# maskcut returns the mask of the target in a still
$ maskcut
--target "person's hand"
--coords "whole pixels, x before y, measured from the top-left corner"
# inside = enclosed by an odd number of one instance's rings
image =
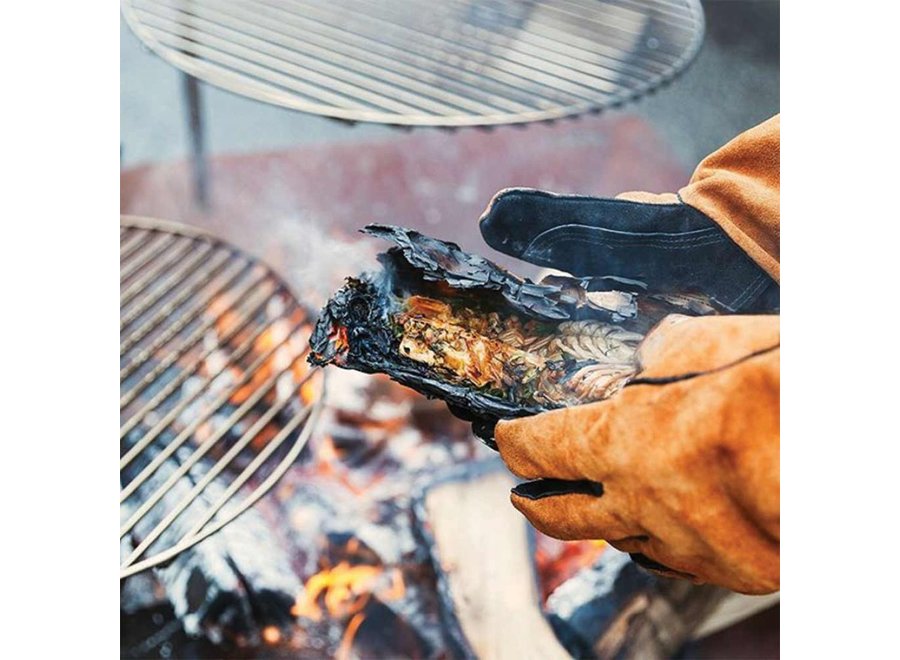
[[[496,193],[479,220],[481,234],[489,246],[503,253],[536,265],[561,270],[576,276],[605,277],[609,288],[623,288],[651,293],[703,293],[725,310],[735,312],[759,312],[777,310],[779,289],[777,282],[746,254],[719,225],[697,209],[684,203],[674,194],[625,193],[614,199],[572,195],[560,195],[535,189],[513,188]]]
[[[779,308],[779,287],[777,282],[745,253],[719,225],[694,207],[684,204],[676,194],[624,193],[613,199],[574,195],[562,195],[534,189],[512,188],[497,192],[478,221],[484,241],[496,250],[531,263],[594,279],[591,289],[621,289],[646,293],[704,293],[723,309],[738,312],[766,312]],[[475,419],[464,410],[451,406],[451,413],[465,421],[473,421],[474,434],[493,447],[494,423]]]
[[[598,276],[639,282],[646,291],[660,293],[705,293],[726,310],[734,312],[766,312],[778,309],[780,266],[780,116],[776,116],[742,133],[704,159],[697,167],[688,184],[675,194],[625,193],[613,199],[557,194],[529,189],[510,189],[499,192],[490,202],[480,221],[481,233],[489,246],[513,257],[580,276]]]
[[[514,488],[511,501],[540,531],[559,539],[604,539],[651,570],[755,594],[771,592],[779,588],[779,318],[775,316],[724,316],[693,318],[670,315],[646,337],[638,353],[640,372],[623,390],[608,400],[497,423],[494,436],[502,458],[513,473],[531,481]]]

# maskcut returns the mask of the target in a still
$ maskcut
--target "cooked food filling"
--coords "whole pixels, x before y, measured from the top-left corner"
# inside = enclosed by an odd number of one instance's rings
[[[568,321],[558,324],[522,319],[514,315],[502,316],[496,312],[485,312],[465,307],[454,308],[450,304],[424,296],[411,296],[405,300],[400,311],[392,316],[401,356],[428,366],[451,382],[467,384],[513,401],[565,405],[604,398],[617,389],[634,370],[633,357],[641,336],[618,326],[598,321]]]

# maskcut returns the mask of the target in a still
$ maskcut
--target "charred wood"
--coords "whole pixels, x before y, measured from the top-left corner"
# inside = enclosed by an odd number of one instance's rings
[[[301,587],[284,549],[273,543],[260,544],[259,539],[273,539],[269,527],[258,510],[251,509],[220,531],[174,558],[169,564],[153,570],[185,631],[192,635],[203,635],[215,643],[225,639],[251,641],[258,640],[262,629],[267,626],[285,626],[292,621],[290,610]],[[167,511],[187,495],[209,467],[201,461],[177,481],[161,502],[136,524],[128,541],[136,545],[161,521]],[[226,486],[214,481],[148,550],[169,547],[187,534]],[[164,483],[191,453],[184,447],[174,453],[137,491],[135,501],[144,500]],[[123,471],[123,481],[131,480],[172,437],[164,434],[155,446],[142,454]],[[137,431],[125,438],[126,446],[140,438]],[[123,507],[124,515],[130,515],[137,506]]]
[[[694,585],[688,582],[652,576],[632,562],[626,554],[608,548],[593,566],[580,572],[553,592],[547,600],[546,611],[560,639],[574,656],[583,658],[660,660],[672,657],[693,635],[698,628],[729,592],[715,587]]]

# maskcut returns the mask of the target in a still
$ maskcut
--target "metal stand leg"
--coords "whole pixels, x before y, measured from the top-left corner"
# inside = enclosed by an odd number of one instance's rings
[[[208,173],[203,126],[203,112],[200,92],[199,79],[183,72],[183,87],[186,105],[191,144],[195,197],[199,206],[204,209],[208,209]]]

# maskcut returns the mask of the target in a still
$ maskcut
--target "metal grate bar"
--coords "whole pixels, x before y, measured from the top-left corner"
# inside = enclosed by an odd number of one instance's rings
[[[678,29],[690,29],[694,19],[684,12],[684,5],[678,2],[670,3],[656,1],[634,0],[612,0],[604,3],[615,8],[629,9],[637,14],[644,14],[666,26]],[[581,0],[545,0],[548,6],[557,7],[574,18],[580,19],[587,11],[589,16],[598,12],[595,0],[589,0],[585,2]]]
[[[202,332],[195,332],[174,351],[164,358],[127,391],[120,399],[120,407],[125,408],[140,394],[156,381],[178,360],[201,342],[208,327]],[[250,312],[240,315],[238,319],[244,321],[238,328],[253,320],[253,316],[261,312],[271,298],[272,292],[267,288],[249,299]],[[198,370],[205,359],[219,347],[213,346],[204,353],[195,363]],[[215,323],[233,311],[240,301],[235,301],[235,305],[230,305],[215,318]],[[178,382],[182,377],[186,380],[191,371],[185,371],[172,382]],[[233,335],[229,331],[221,341],[229,341]],[[264,332],[266,328],[262,328],[259,333]]]
[[[120,244],[120,266],[134,256],[137,250],[142,249],[146,249],[146,244],[151,241],[158,239],[158,233],[145,230],[134,230],[126,234],[126,239]]]
[[[184,227],[140,219],[123,219],[120,234],[120,260],[129,282],[129,301],[121,301],[121,353],[128,361],[120,372],[120,504],[122,536],[129,535],[130,545],[120,566],[121,578],[162,563],[214,533],[257,502],[298,457],[322,408],[323,372],[305,365],[311,318],[270,270],[220,241]]]
[[[654,16],[658,15],[663,16],[669,21],[671,25],[686,28],[690,28],[694,19],[685,13],[683,3],[676,0],[670,2],[666,0],[615,0],[609,4],[630,7],[638,11],[645,11]],[[581,4],[576,0],[570,0],[570,4],[577,7]]]
[[[304,379],[296,383],[289,394],[267,410],[215,464],[193,488],[185,495],[141,542],[124,562],[125,566],[130,565],[140,558],[165,531],[194,501],[199,494],[230,464],[275,417],[279,413],[286,409],[292,397],[297,396],[302,386],[308,382],[312,374],[308,373]],[[211,445],[191,463],[191,467],[213,446]],[[141,518],[149,512],[146,502],[142,507],[147,507],[141,514]],[[202,451],[198,448],[193,455],[197,455]],[[129,528],[136,524],[136,519]]]
[[[140,442],[132,447],[120,460],[120,468],[126,467],[183,413],[193,403],[199,398],[203,390],[198,389],[194,394],[185,398],[156,423],[145,435]],[[204,385],[208,385],[229,368],[235,365],[235,360],[243,357],[243,353],[239,354],[235,353],[235,358],[216,373],[214,377],[208,379]],[[204,420],[227,402],[226,397],[217,407],[204,417]],[[233,387],[239,388],[246,384],[245,380]]]
[[[146,499],[120,529],[120,537],[128,533],[169,491],[183,476],[215,446],[219,443],[228,432],[241,421],[244,416],[262,400],[264,396],[273,390],[282,373],[273,373],[254,393],[250,398],[223,423],[219,430],[197,447],[189,458],[182,462],[161,486],[155,490],[152,496]],[[278,409],[290,402],[285,398],[278,407],[270,406],[260,419],[264,419],[270,412],[272,417]],[[297,385],[297,390],[308,381],[312,374],[308,373]],[[299,354],[291,362],[291,366],[304,356]],[[255,433],[245,440],[248,445]],[[171,454],[159,463],[162,464]],[[171,451],[176,451],[181,445]],[[163,529],[168,526],[168,522]]]
[[[140,277],[134,280],[120,295],[120,305],[127,305],[149,285],[155,281],[159,276],[162,273],[185,256],[191,248],[190,243],[182,243],[158,260],[144,265],[150,267],[146,270],[142,269],[131,274],[143,273]]]
[[[573,75],[565,68],[574,68],[568,57],[562,61],[546,48],[546,40],[536,47],[532,44],[532,26],[543,26],[541,18],[542,5],[537,5],[529,11],[528,30],[514,30],[504,29],[503,25],[490,29],[480,28],[474,25],[460,22],[459,30],[448,37],[443,37],[441,26],[436,24],[427,29],[417,26],[423,37],[437,40],[451,52],[458,52],[461,47],[469,49],[475,59],[480,54],[494,58],[502,58],[498,65],[508,69],[510,65],[524,64],[533,71],[550,73],[564,80],[573,80]],[[399,25],[404,21],[404,12],[399,8],[390,11],[391,4],[381,4],[368,0],[361,0],[367,6],[366,15],[371,18],[381,17],[390,18],[392,24]],[[622,51],[607,49],[607,61],[611,60],[621,65],[628,66],[628,60],[609,56]],[[606,80],[600,77],[584,82],[590,88]],[[505,42],[499,43],[496,37],[502,33],[506,36]],[[466,8],[470,3],[451,3]],[[571,38],[573,30],[569,29],[564,35]]]
[[[127,351],[131,349],[165,321],[193,296],[197,295],[210,282],[227,270],[229,266],[234,266],[234,262],[229,262],[227,253],[219,259],[206,264],[199,280],[182,289],[173,297],[162,305],[150,316],[141,320],[137,327],[131,328],[124,345]],[[188,313],[191,314],[198,305],[202,305],[202,299],[196,301]],[[240,278],[242,273],[241,269],[237,268],[234,278]],[[215,293],[211,293],[207,295],[210,300],[215,299]],[[228,281],[223,286],[227,286],[232,282]]]
[[[158,257],[167,253],[168,246],[176,241],[176,237],[164,235],[157,235],[151,239],[151,245],[142,250],[133,261],[126,261],[126,265],[120,268],[120,283],[123,284],[132,276]]]
[[[652,80],[656,67],[634,66],[626,60],[619,59],[621,51],[606,47],[595,42],[591,42],[558,28],[531,20],[528,33],[508,26],[497,26],[493,32],[480,28],[472,28],[472,35],[489,43],[493,43],[496,35],[501,35],[507,39],[512,39],[529,46],[529,51],[552,61],[556,60],[570,68],[606,81],[640,83]],[[464,0],[446,0],[458,5],[465,5]]]
[[[207,291],[202,297],[195,298],[187,309],[180,310],[182,314],[177,321],[167,327],[136,355],[129,360],[120,372],[120,379],[124,380],[137,370],[155,352],[171,341],[183,330],[195,320],[212,301],[225,294],[234,284],[242,279],[253,266],[248,262],[231,264],[226,280],[211,291]],[[123,357],[142,341],[156,326],[148,324],[135,329],[120,343]],[[235,294],[242,297],[249,294],[256,285],[265,279],[264,273],[258,271],[255,276],[244,282]],[[194,332],[197,336],[213,325],[215,319],[208,319]]]
[[[616,85],[605,74],[589,78],[580,73],[581,67],[544,49],[534,47],[525,42],[508,40],[504,43],[497,43],[496,35],[477,30],[467,30],[465,35],[457,35],[458,42],[472,49],[472,59],[493,58],[497,60],[496,67],[514,73],[524,79],[538,80],[548,87],[562,90],[581,99],[588,100],[599,94],[615,91]],[[439,37],[439,33],[429,33],[425,37],[447,47],[449,52],[453,52],[450,47],[459,45]],[[401,20],[400,15],[395,15],[396,20]]]
[[[227,67],[235,71],[253,76],[321,103],[336,103],[346,107],[364,110],[372,107],[371,103],[356,98],[351,95],[343,95],[332,90],[311,84],[286,73],[259,64],[260,60],[268,64],[278,65],[277,61],[262,55],[251,53],[252,61],[243,59],[200,43],[165,33],[155,31],[155,35],[160,42],[179,49],[180,52]]]
[[[120,566],[120,580],[145,570],[166,562],[217,532],[252,506],[276,484],[290,464],[294,462],[307,442],[321,414],[322,398],[313,407],[305,409],[288,421],[282,430],[235,480],[207,511],[191,531],[175,545],[137,563]],[[221,510],[247,483],[260,468],[272,455],[304,422],[306,422],[295,441],[278,468],[264,479],[254,492],[225,516],[218,518],[214,524],[206,526]]]
[[[533,26],[546,28],[561,25],[564,29],[557,32],[566,43],[578,35],[573,33],[573,29],[580,29],[580,24],[562,23],[547,15],[544,4],[537,4],[527,8],[527,29],[517,29],[509,25],[519,20],[523,11],[509,12],[510,8],[522,6],[517,4],[505,3],[498,6],[499,12],[507,19],[508,23],[499,22],[489,27],[481,27],[474,23],[457,20],[454,31],[446,30],[441,23],[430,21],[427,27],[416,23],[415,29],[422,37],[437,38],[453,52],[459,52],[461,47],[472,50],[472,52],[495,56],[496,52],[484,50],[484,44],[490,44],[498,34],[504,33],[516,37],[506,46],[512,53],[531,40]],[[384,4],[371,0],[356,0],[367,7],[366,16],[373,19],[383,17],[396,27],[404,24],[404,15],[411,11],[390,3]],[[621,49],[607,47],[596,39],[592,32],[590,38],[580,41],[586,51],[595,54],[604,54],[611,60],[624,64],[633,58],[624,56]],[[458,6],[457,16],[463,16],[472,3],[458,0],[446,3]],[[517,57],[503,53],[503,57],[516,62]],[[540,55],[540,51],[530,50],[525,54]],[[321,4],[323,0],[309,0]],[[354,3],[355,9],[360,7]]]
[[[438,95],[461,107],[473,102],[481,107],[517,111],[530,110],[540,106],[526,96],[519,98],[507,97],[483,84],[490,81],[473,73],[447,67],[446,63],[411,51],[396,49],[369,36],[357,34],[352,41],[347,39],[348,33],[342,29],[308,16],[299,15],[263,4],[254,7],[252,13],[226,2],[216,2],[217,5],[228,6],[233,19],[264,28],[273,40],[281,40],[295,48],[302,48],[305,41],[317,56],[338,60],[346,57],[348,66],[361,66],[375,75],[401,76],[403,80],[416,81],[415,88],[430,96]],[[450,72],[459,72],[458,80],[449,75],[438,76],[429,72],[429,68],[442,68]],[[298,31],[303,35],[303,41],[295,37]],[[511,87],[506,91],[516,91]]]
[[[159,282],[154,292],[143,296],[139,302],[126,311],[123,304],[123,312],[120,322],[120,332],[124,331],[141,316],[149,311],[167,297],[171,295],[181,287],[188,284],[176,295],[187,297],[196,292],[195,287],[201,287],[205,285],[227,265],[228,253],[220,253],[215,256],[212,269],[204,271],[200,268],[209,264],[208,255],[214,251],[212,245],[207,245],[196,251],[194,255],[182,263]]]
[[[184,413],[188,406],[199,398],[200,390],[193,395],[187,397],[180,401],[178,405],[171,410],[150,429],[143,438],[144,445],[136,445],[128,452],[123,456],[120,467],[125,467],[161,433],[167,429],[177,418],[180,414]],[[228,400],[225,400],[218,404],[220,408]],[[232,361],[228,366],[230,367],[236,365]],[[270,299],[268,293],[266,297],[266,303]],[[239,387],[245,383],[243,381],[236,386]],[[224,373],[226,369],[222,369],[220,373]],[[208,381],[211,383],[215,379]]]
[[[458,44],[440,37],[440,33],[431,32],[427,33],[415,30],[401,24],[402,16],[388,11],[388,5],[376,5],[374,10],[366,14],[367,17],[380,22],[378,26],[385,28],[378,32],[378,39],[386,39],[385,30],[400,32],[395,41],[391,42],[392,46],[398,42],[406,47],[411,39],[416,39],[421,42],[428,42],[433,48],[439,44],[450,45],[450,49],[439,52],[438,59],[442,59],[448,55],[454,55],[458,50]],[[553,53],[529,47],[528,39],[523,37],[522,43],[510,42],[509,47],[519,52],[523,56],[545,61],[548,66],[557,66],[560,61],[554,59]],[[483,47],[497,34],[469,26],[466,46],[470,48],[472,53],[480,52],[485,55],[493,55]],[[331,24],[340,23],[339,18],[329,11],[327,6],[319,9],[319,15],[328,18]],[[304,11],[307,17],[317,14],[312,6],[305,6]],[[363,33],[358,30],[351,35],[344,34],[345,39],[349,36],[364,37]],[[526,78],[522,82],[532,86],[533,82]],[[348,31],[350,26],[345,25],[340,29]],[[516,57],[511,61],[518,62],[520,58]],[[577,69],[579,65],[568,63]],[[490,75],[491,71],[485,71],[484,75]],[[392,18],[390,22],[383,19]],[[361,10],[358,4],[355,9]]]
[[[549,19],[561,25],[576,25],[580,33],[588,33],[620,48],[628,48],[633,38],[644,35],[646,26],[650,20],[670,28],[674,25],[667,19],[653,12],[652,6],[648,4],[641,9],[631,8],[619,2],[606,2],[602,7],[596,3],[586,4],[571,0],[547,0],[541,4],[541,9],[546,10]],[[665,64],[671,64],[677,57],[677,51],[670,51],[664,43],[662,49],[647,50],[646,57]]]
[[[290,86],[301,92],[305,88],[314,99],[318,95],[325,100],[332,98],[356,99],[366,106],[399,113],[420,111],[426,109],[397,100],[389,95],[375,93],[358,84],[352,84],[334,76],[334,70],[329,74],[299,65],[271,55],[272,48],[264,42],[257,43],[255,48],[219,35],[225,31],[205,23],[207,29],[201,33],[192,34],[192,40],[185,39],[168,30],[174,23],[166,23],[148,15],[145,19],[145,24],[158,30],[155,36],[164,42],[174,44],[187,53],[231,64],[235,69],[253,73],[261,78],[274,82],[291,81]],[[448,106],[441,106],[440,112],[448,111]],[[199,20],[194,23],[201,27]],[[329,68],[323,63],[323,68]]]
[[[248,43],[263,41],[268,44],[276,44],[284,49],[274,49],[274,53],[284,52],[287,58],[305,51],[321,62],[341,62],[364,74],[369,82],[382,79],[387,83],[420,95],[424,98],[443,101],[443,111],[461,109],[476,112],[492,112],[506,110],[526,110],[532,107],[501,96],[486,94],[471,86],[449,84],[443,88],[421,80],[422,68],[409,65],[397,59],[381,55],[374,49],[367,50],[346,42],[345,32],[340,39],[329,38],[329,27],[301,17],[289,16],[296,23],[303,24],[303,40],[289,34],[293,26],[282,21],[271,20],[258,12],[250,12],[223,2],[215,2],[209,7],[201,0],[192,4],[190,11],[194,16],[203,17],[250,36]]]
[[[214,402],[204,407],[203,412],[197,414],[188,426],[152,460],[150,464],[122,489],[119,502],[124,502],[172,453],[194,434],[201,424],[233,398],[243,386],[249,384],[258,369],[274,354],[277,349],[285,345],[290,339],[289,334],[285,339],[270,348],[256,359],[234,386],[216,397]],[[125,467],[155,440],[163,429],[158,425],[120,459],[120,469]],[[237,415],[236,421],[254,405],[262,395],[257,389],[238,409],[229,419]]]
[[[287,423],[282,431],[268,443],[262,450],[210,508],[204,518],[199,521],[191,531],[192,534],[199,534],[205,524],[209,522],[233,497],[244,484],[257,473],[259,469],[268,459],[283,443],[289,436],[310,414],[309,408],[298,413]]]
[[[142,244],[146,240],[151,236],[151,233],[145,230],[126,231],[122,236],[126,239],[120,243],[120,262],[127,261]]]
[[[401,39],[417,44],[417,48],[441,58],[460,58],[465,56],[491,76],[497,75],[505,77],[508,81],[512,76],[521,81],[518,86],[530,89],[537,83],[556,96],[565,93],[569,102],[584,101],[591,88],[584,89],[568,80],[552,75],[542,68],[519,63],[518,58],[485,51],[482,44],[473,40],[453,40],[442,37],[439,29],[425,30],[419,25],[412,29],[403,23],[409,16],[391,11],[388,4],[368,8],[361,2],[355,2],[354,12],[364,17],[367,23],[377,24],[380,30],[396,32]],[[334,8],[327,3],[316,7],[330,15],[332,21],[340,20],[331,12]],[[312,0],[303,7],[304,11],[311,11],[316,3]]]
[[[472,93],[484,92],[494,97],[507,97],[527,107],[545,108],[548,103],[572,101],[558,90],[539,85],[535,90],[535,83],[502,70],[488,67],[461,67],[450,64],[452,60],[424,40],[417,44],[415,37],[420,36],[412,30],[406,33],[381,25],[383,29],[371,34],[366,33],[363,29],[343,23],[329,13],[310,6],[304,7],[302,14],[290,11],[285,8],[268,7],[263,3],[259,3],[253,10],[261,13],[266,11],[293,25],[305,35],[308,30],[317,28],[364,45],[366,49],[381,53],[398,61],[412,65],[420,69],[420,78],[441,89],[447,83],[464,88],[468,87]]]
[[[659,61],[654,58],[636,58],[626,50],[610,43],[606,40],[598,40],[595,34],[574,33],[572,21],[559,20],[553,15],[550,7],[545,4],[536,5],[529,18],[527,31],[519,30],[507,25],[499,25],[494,29],[497,33],[538,46],[549,51],[557,51],[584,62],[601,65],[611,73],[640,80],[650,80],[654,76],[667,69],[670,63]],[[477,34],[489,35],[492,31],[482,28],[473,28]],[[448,0],[457,5],[462,6],[466,4],[465,0]]]
[[[267,296],[261,298],[250,310],[239,314],[233,327],[222,335],[219,345],[212,345],[205,349],[191,368],[182,370],[178,376],[171,380],[150,399],[139,411],[135,412],[121,428],[120,438],[132,430],[145,414],[161,405],[173,392],[189,378],[197,373],[211,355],[221,349],[221,345],[226,345],[253,322],[255,318],[265,307],[269,300]],[[162,376],[166,369],[174,363],[165,358],[162,363],[170,363],[163,370],[158,366],[149,372],[136,384],[131,387],[120,399],[120,407],[123,411],[142,393]],[[203,380],[204,387],[210,383],[236,360],[241,359],[253,346],[253,342],[269,329],[265,325],[261,325],[231,353],[231,361],[214,371]],[[199,341],[190,347],[194,348]]]
[[[353,95],[376,107],[401,112],[429,111],[441,114],[459,112],[461,108],[434,100],[415,91],[411,92],[401,86],[396,85],[396,79],[389,81],[387,75],[371,76],[372,67],[366,72],[366,66],[358,66],[353,69],[346,69],[311,55],[307,55],[273,42],[271,32],[260,38],[244,25],[243,30],[239,31],[199,17],[175,10],[166,18],[158,15],[148,16],[146,22],[171,34],[173,27],[177,30],[179,23],[170,16],[176,13],[190,18],[192,25],[202,29],[203,44],[234,55],[243,56],[265,66],[271,66],[333,89],[338,93]],[[479,105],[477,112],[494,109]]]
[[[344,119],[397,124],[455,126],[512,123],[557,118],[617,104],[653,89],[682,71],[699,49],[704,23],[698,0],[661,0],[643,3],[632,0],[551,0],[539,3],[522,0],[451,0],[441,3],[403,0],[196,0],[187,4],[169,0],[123,0],[123,15],[139,37],[160,55],[187,72],[228,89],[272,103]]]

